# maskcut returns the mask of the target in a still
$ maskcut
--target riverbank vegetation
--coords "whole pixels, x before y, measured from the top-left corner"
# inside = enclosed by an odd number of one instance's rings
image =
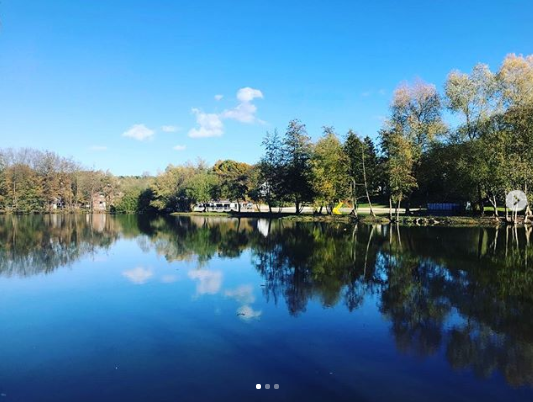
[[[519,189],[528,194],[533,178],[533,56],[507,55],[498,71],[493,72],[484,64],[475,65],[470,73],[450,71],[441,93],[436,87],[421,80],[402,84],[394,91],[389,114],[375,140],[359,136],[354,130],[340,136],[333,127],[325,126],[322,135],[313,142],[303,123],[297,120],[291,121],[284,133],[268,132],[263,140],[264,156],[254,165],[224,159],[211,166],[202,161],[175,166],[171,165],[155,177],[116,177],[108,172],[85,169],[75,162],[52,153],[25,149],[16,151],[4,150],[0,152],[0,211],[11,212],[94,211],[96,201],[105,211],[128,212],[163,212],[190,211],[195,204],[221,199],[267,205],[271,213],[280,207],[292,205],[297,214],[306,206],[312,206],[316,212],[331,214],[335,206],[343,203],[351,207],[355,216],[358,212],[358,204],[367,203],[371,216],[375,215],[372,202],[388,204],[390,219],[395,209],[396,219],[402,206],[408,211],[434,201],[472,205],[473,212],[484,216],[487,204],[497,216],[508,191]],[[531,213],[528,205],[525,215],[526,220]]]

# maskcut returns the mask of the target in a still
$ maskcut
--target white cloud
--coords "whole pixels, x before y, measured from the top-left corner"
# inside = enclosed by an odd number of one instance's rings
[[[180,130],[180,127],[175,126],[171,125],[163,125],[161,128],[162,131],[167,133],[176,132]]]
[[[212,113],[205,113],[195,108],[191,110],[196,117],[196,121],[200,128],[194,128],[189,131],[188,135],[192,138],[196,138],[217,137],[223,135],[223,124],[220,115]]]
[[[249,87],[246,87],[239,89],[237,93],[237,99],[241,101],[242,102],[250,102],[255,98],[263,98],[263,95],[261,91],[257,89],[254,89]]]
[[[217,101],[221,101],[219,100],[223,99],[223,95],[222,94],[218,94],[214,96],[214,99]]]
[[[263,98],[263,93],[259,90],[248,87],[238,89],[237,95],[237,99],[241,102],[236,107],[232,109],[226,110],[222,113],[222,117],[228,119],[233,119],[243,123],[250,123],[259,122],[255,115],[257,111],[257,107],[251,102],[256,98]]]
[[[122,275],[132,282],[132,283],[140,285],[144,284],[153,276],[153,272],[150,270],[140,267],[138,267],[131,270],[129,270],[122,272]]]
[[[223,118],[232,119],[236,120],[243,123],[253,123],[256,119],[255,115],[257,108],[253,103],[243,102],[236,107],[232,109],[224,111],[222,115]]]
[[[97,152],[107,151],[109,147],[105,146],[94,145],[89,148],[89,150]]]
[[[263,94],[260,90],[248,87],[245,87],[238,90],[236,97],[240,102],[237,106],[231,109],[227,109],[220,113],[207,113],[203,112],[198,109],[192,109],[193,114],[195,114],[197,123],[200,127],[191,129],[188,134],[191,138],[214,137],[223,135],[224,129],[223,120],[228,119],[235,120],[242,123],[265,123],[256,117],[257,107],[251,102],[257,98],[264,98]],[[222,95],[215,95],[216,100],[222,99]]]
[[[201,295],[204,294],[215,294],[219,292],[222,284],[222,272],[218,271],[213,271],[205,269],[201,269],[197,270],[192,270],[188,272],[189,278],[199,281],[196,288],[197,294]]]
[[[182,151],[186,149],[186,146],[184,145],[177,145],[172,148],[177,151]]]
[[[143,124],[135,124],[128,130],[122,134],[122,136],[132,138],[141,141],[152,138],[155,133],[155,131],[150,129]]]

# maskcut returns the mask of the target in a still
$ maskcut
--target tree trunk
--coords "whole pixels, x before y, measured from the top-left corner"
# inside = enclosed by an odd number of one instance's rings
[[[376,217],[373,210],[372,205],[369,194],[367,181],[366,170],[364,152],[364,147],[362,144],[361,148],[362,152],[362,160],[363,174],[364,184],[366,195],[367,201],[369,205],[370,213],[374,218]]]
[[[497,217],[499,216],[497,206],[497,200],[495,195],[491,195],[493,196],[489,196],[489,201],[491,204],[493,208],[494,216]]]
[[[357,219],[358,215],[357,207],[357,203],[356,190],[355,192],[356,186],[355,181],[352,177],[352,200],[353,206],[352,213]]]
[[[484,214],[484,205],[482,197],[481,189],[481,185],[479,184],[477,185],[478,199],[478,203],[480,211],[480,214],[483,218]]]
[[[13,183],[13,206],[15,210],[15,212],[18,208],[17,204],[16,187],[16,180],[14,180]]]
[[[300,213],[300,201],[298,200],[296,200],[295,204],[296,210],[296,214],[299,215]]]
[[[531,210],[529,204],[529,200],[526,205],[525,211],[524,214],[524,224],[528,223],[529,221],[529,217],[531,213]],[[526,201],[527,199],[527,194],[528,190],[527,183],[525,183],[524,186],[524,192],[526,196]]]
[[[396,210],[396,221],[399,222],[399,214],[401,203],[401,199],[398,199]]]
[[[392,198],[393,197],[389,196],[389,220],[392,221]]]
[[[509,210],[507,206],[507,202],[504,203],[505,215],[505,220],[506,224],[509,223]],[[506,196],[506,194],[503,195]]]

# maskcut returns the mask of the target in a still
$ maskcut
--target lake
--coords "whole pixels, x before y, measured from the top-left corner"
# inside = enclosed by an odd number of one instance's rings
[[[335,223],[300,223],[276,220],[209,217],[149,217],[97,215],[0,216],[0,401],[71,401],[533,401],[533,250],[528,229],[370,226]]]

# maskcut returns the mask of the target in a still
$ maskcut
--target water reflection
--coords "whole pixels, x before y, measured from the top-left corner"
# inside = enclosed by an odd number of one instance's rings
[[[223,276],[221,271],[217,271],[205,269],[200,269],[194,270],[188,272],[189,278],[198,282],[196,289],[197,295],[212,294],[216,294],[220,291],[222,284],[222,280]]]
[[[119,235],[121,226],[118,221],[102,214],[93,216],[85,215],[56,215],[34,216],[0,216],[0,276],[26,276],[50,272],[61,266],[66,266],[89,254],[94,254],[96,250],[109,248]]]
[[[123,271],[122,275],[128,279],[131,282],[135,284],[140,285],[144,284],[153,276],[153,272],[151,270],[140,267],[136,267],[135,269]]]
[[[531,229],[515,228],[449,228],[370,226],[335,224],[196,217],[190,218],[166,218],[52,215],[35,217],[0,217],[0,276],[26,276],[48,272],[109,247],[120,238],[136,239],[138,245],[147,252],[154,251],[169,261],[192,261],[195,268],[188,271],[187,277],[196,283],[196,295],[220,294],[239,303],[235,314],[246,322],[262,318],[262,310],[256,305],[261,301],[285,306],[290,315],[297,316],[305,313],[311,301],[318,301],[323,307],[343,306],[350,312],[358,311],[367,301],[376,302],[380,313],[387,321],[398,351],[422,357],[431,356],[442,351],[450,366],[457,370],[472,370],[478,377],[487,378],[498,372],[512,386],[533,386],[533,279]],[[222,291],[223,272],[209,267],[209,261],[214,258],[230,259],[242,256],[245,250],[250,253],[251,263],[264,280],[257,297],[251,284],[245,284]],[[124,278],[139,286],[155,279],[153,271],[147,267],[135,267],[122,273]],[[167,284],[179,280],[178,275],[166,275],[156,279]]]

